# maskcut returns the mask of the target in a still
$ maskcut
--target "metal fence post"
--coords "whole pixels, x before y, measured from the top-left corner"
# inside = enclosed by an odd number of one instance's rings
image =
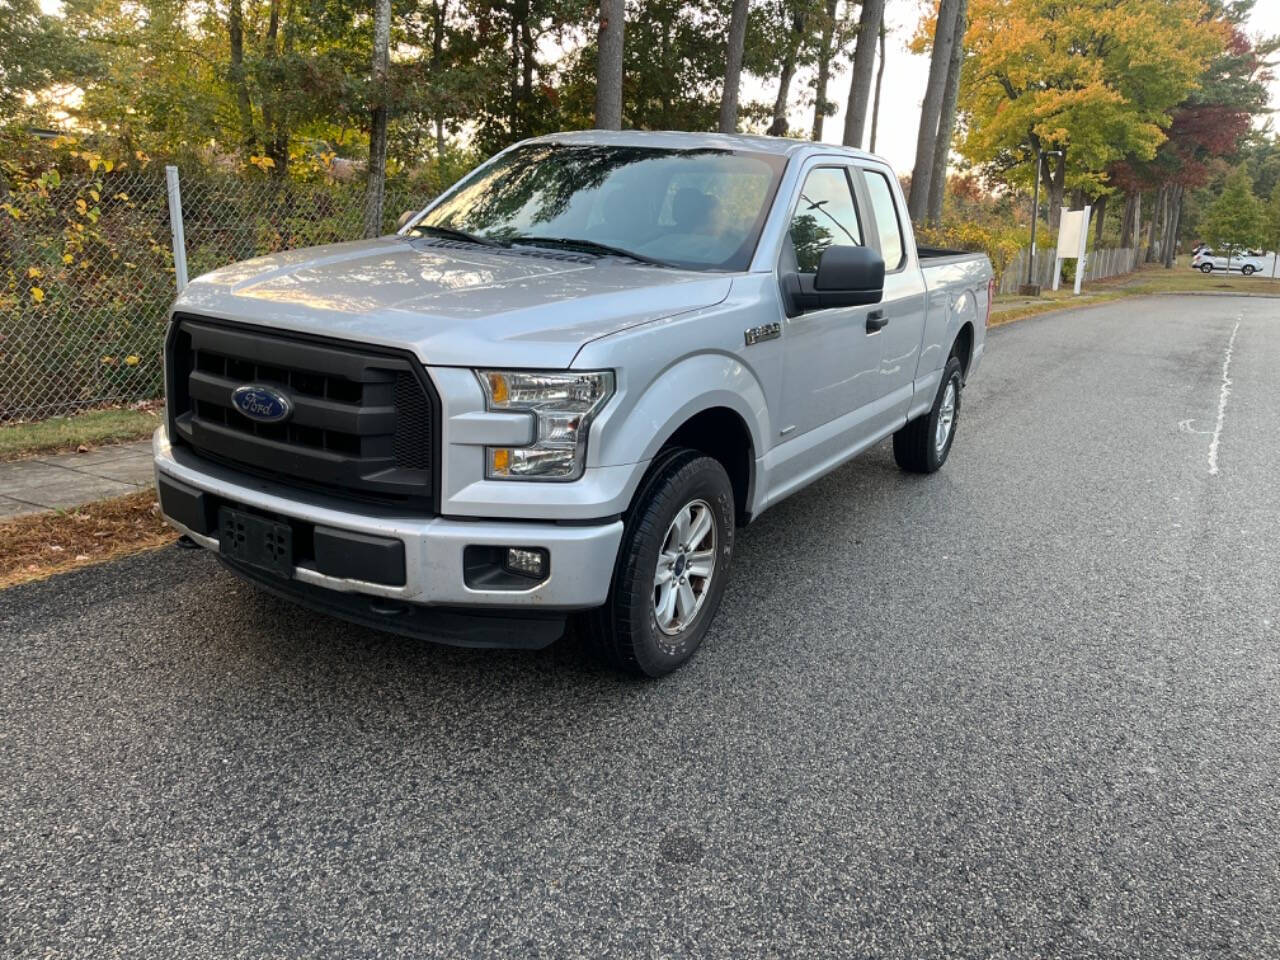
[[[167,193],[172,239],[176,288],[179,294],[183,291],[188,282],[185,241],[178,168],[173,165],[167,165],[165,169],[166,175]]]

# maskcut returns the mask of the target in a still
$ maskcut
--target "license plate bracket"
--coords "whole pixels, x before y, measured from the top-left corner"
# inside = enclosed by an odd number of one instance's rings
[[[290,525],[250,513],[222,506],[219,510],[219,541],[220,553],[229,559],[255,567],[286,578],[291,577],[294,569],[292,531]]]

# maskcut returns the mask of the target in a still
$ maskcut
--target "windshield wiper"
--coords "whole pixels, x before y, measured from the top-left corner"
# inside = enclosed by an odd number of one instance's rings
[[[469,233],[465,231],[450,227],[422,224],[417,224],[412,231],[431,234],[484,246],[501,247],[506,245],[495,240]]]
[[[537,245],[569,249],[606,256],[619,256],[652,265],[667,267],[672,266],[663,261],[645,256],[622,248],[584,239],[564,237],[552,237],[532,235],[509,237],[510,244]]]

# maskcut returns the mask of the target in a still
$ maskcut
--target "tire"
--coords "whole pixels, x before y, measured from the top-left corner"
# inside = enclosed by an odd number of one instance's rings
[[[651,467],[628,514],[606,604],[582,618],[587,640],[607,662],[624,672],[655,678],[675,670],[695,654],[719,607],[728,577],[734,542],[735,505],[732,485],[721,463],[696,451],[685,449],[668,452]],[[678,516],[695,535],[705,516],[711,528],[693,544],[679,544]],[[660,561],[666,565],[667,581],[684,575],[687,595],[677,586],[662,587],[657,583]],[[709,570],[705,579],[692,572],[696,568]],[[666,601],[662,610],[657,609],[659,599]],[[692,615],[686,611],[692,597]]]
[[[1211,274],[1213,271],[1213,265],[1210,263],[1203,263],[1199,268],[1202,273],[1207,274]]]
[[[1255,272],[1255,268],[1251,265],[1244,265],[1242,268],[1242,274],[1245,276],[1250,276]]]
[[[958,428],[963,382],[962,367],[959,359],[952,354],[945,366],[935,399],[929,411],[904,425],[893,435],[893,447],[895,459],[900,468],[908,472],[926,474],[936,472],[946,461]],[[943,404],[951,389],[949,423]],[[945,438],[938,444],[939,424],[945,422]]]

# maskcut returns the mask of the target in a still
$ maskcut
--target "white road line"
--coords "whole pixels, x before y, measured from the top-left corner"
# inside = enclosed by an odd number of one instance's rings
[[[1214,476],[1219,475],[1218,458],[1218,450],[1225,417],[1226,408],[1232,382],[1228,375],[1235,341],[1240,325],[1239,318],[1235,324],[1228,342],[1223,362],[1221,384],[1216,423],[1211,439],[1208,452],[1209,475]]]

